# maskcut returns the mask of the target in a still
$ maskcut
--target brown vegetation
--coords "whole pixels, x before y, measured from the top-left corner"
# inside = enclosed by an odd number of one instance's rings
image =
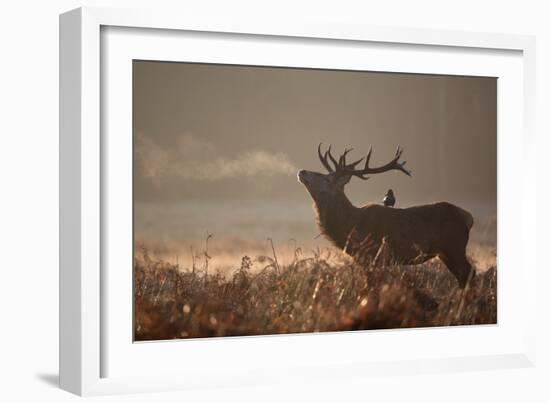
[[[333,256],[330,250],[316,251],[309,257],[303,257],[297,248],[292,264],[280,265],[275,258],[261,256],[254,259],[244,256],[239,267],[227,276],[204,270],[210,257],[205,253],[200,266],[183,270],[177,265],[151,258],[144,247],[136,258],[134,266],[135,341],[187,338],[276,334],[457,325],[496,324],[496,268],[492,267],[476,276],[464,290],[457,288],[455,278],[436,260],[415,266],[394,265],[364,269],[339,254]]]

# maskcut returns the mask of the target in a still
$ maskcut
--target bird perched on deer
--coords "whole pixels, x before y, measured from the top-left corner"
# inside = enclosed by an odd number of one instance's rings
[[[368,204],[359,208],[354,206],[344,193],[344,187],[354,176],[366,181],[370,175],[393,171],[398,171],[411,177],[411,171],[405,168],[405,162],[399,161],[404,150],[398,147],[393,158],[386,164],[376,167],[370,167],[372,152],[372,146],[365,157],[348,164],[345,159],[351,150],[346,149],[337,161],[331,154],[331,147],[323,154],[319,143],[318,156],[322,164],[328,172],[327,174],[303,170],[298,171],[298,179],[306,188],[313,200],[318,225],[322,233],[335,245],[359,263],[379,266],[389,262],[401,264],[417,265],[437,256],[457,279],[459,286],[463,288],[474,275],[474,271],[466,257],[466,248],[474,219],[470,213],[448,202],[443,202],[406,208],[388,208],[379,204]],[[355,168],[365,159],[364,167],[360,169]],[[385,261],[384,255],[392,260]]]
[[[389,207],[394,207],[395,203],[396,203],[396,199],[392,189],[389,189],[386,194],[384,198],[383,197],[383,202],[384,206]]]

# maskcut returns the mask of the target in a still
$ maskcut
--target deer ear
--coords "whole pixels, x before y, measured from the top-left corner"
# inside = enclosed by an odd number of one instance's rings
[[[345,186],[350,180],[351,179],[351,175],[341,175],[336,178],[336,184],[341,187]]]

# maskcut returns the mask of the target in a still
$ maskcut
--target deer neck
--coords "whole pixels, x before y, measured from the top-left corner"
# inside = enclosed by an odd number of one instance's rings
[[[322,234],[326,236],[331,241],[340,248],[344,248],[349,234],[356,222],[360,210],[352,204],[343,192],[334,196],[315,203],[315,208],[317,216],[317,222]]]

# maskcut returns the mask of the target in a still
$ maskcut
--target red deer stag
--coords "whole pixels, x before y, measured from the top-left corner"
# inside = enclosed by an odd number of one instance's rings
[[[393,159],[386,164],[378,167],[369,167],[372,150],[371,146],[366,157],[364,168],[356,169],[365,157],[350,164],[346,163],[346,156],[351,150],[346,149],[337,161],[332,155],[330,147],[323,155],[320,144],[318,148],[319,157],[328,174],[302,170],[298,171],[298,179],[306,188],[313,200],[318,224],[322,233],[333,243],[360,263],[378,264],[389,255],[394,263],[416,265],[436,257],[440,257],[463,289],[474,272],[466,257],[466,248],[473,219],[470,213],[452,204],[445,202],[400,209],[372,203],[358,209],[349,201],[344,192],[344,187],[353,176],[366,180],[370,174],[375,174],[396,170],[411,177],[411,172],[405,168],[405,162],[399,161],[403,151],[399,146]]]

